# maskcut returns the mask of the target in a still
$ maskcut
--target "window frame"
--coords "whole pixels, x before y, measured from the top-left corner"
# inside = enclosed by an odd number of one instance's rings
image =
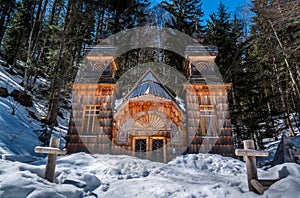
[[[89,134],[94,135],[99,133],[100,126],[99,123],[99,118],[101,109],[101,105],[85,105],[84,107],[82,127],[82,134]],[[91,128],[90,127],[91,122],[92,123]],[[95,129],[96,127],[96,131]]]

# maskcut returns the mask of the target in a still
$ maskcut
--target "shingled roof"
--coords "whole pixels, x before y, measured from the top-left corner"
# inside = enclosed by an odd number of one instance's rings
[[[164,98],[174,100],[174,98],[167,90],[158,79],[152,72],[150,69],[141,79],[138,83],[127,96],[126,98],[132,98],[148,94],[150,94]]]

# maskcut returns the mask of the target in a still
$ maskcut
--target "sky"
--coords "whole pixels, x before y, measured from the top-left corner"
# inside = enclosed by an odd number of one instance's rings
[[[236,13],[239,17],[239,10],[245,6],[247,2],[250,2],[250,0],[206,0],[202,0],[202,9],[204,12],[204,20],[205,20],[209,19],[209,15],[213,13],[213,12],[217,12],[218,5],[220,4],[220,1],[228,8],[228,10],[231,14],[231,16]]]
[[[220,2],[221,1],[227,7],[229,12],[232,14],[236,13],[238,9],[243,7],[247,2],[250,2],[250,0],[206,0],[202,0],[202,9],[204,12],[204,20],[205,20],[209,19],[209,15],[217,11],[218,6]],[[153,2],[158,3],[162,1],[163,0],[153,0]]]
[[[202,0],[202,10],[204,11],[205,17],[206,18],[208,18],[210,14],[217,11],[218,6],[220,2],[220,0]],[[236,13],[237,10],[245,5],[249,0],[221,0],[223,4],[227,7],[229,12],[232,14]]]

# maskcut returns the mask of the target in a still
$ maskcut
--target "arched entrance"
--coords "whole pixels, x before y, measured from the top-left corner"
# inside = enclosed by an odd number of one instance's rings
[[[145,158],[157,161],[161,161],[165,162],[176,156],[176,150],[178,151],[186,146],[186,133],[183,125],[185,118],[183,114],[175,102],[171,100],[167,100],[150,94],[139,97],[139,100],[133,99],[124,102],[123,106],[116,112],[114,118],[113,138],[113,143],[130,151],[132,155],[142,158]],[[145,101],[147,97],[148,101]]]

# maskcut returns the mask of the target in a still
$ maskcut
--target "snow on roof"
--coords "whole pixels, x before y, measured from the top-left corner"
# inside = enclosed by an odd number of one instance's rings
[[[182,99],[178,96],[176,96],[175,99],[176,99],[176,103],[178,104],[181,109],[185,111],[186,109],[185,108],[185,104],[183,99]]]
[[[121,99],[117,99],[116,98],[115,103],[114,109],[116,109],[123,103],[124,99],[125,98],[119,98]]]

